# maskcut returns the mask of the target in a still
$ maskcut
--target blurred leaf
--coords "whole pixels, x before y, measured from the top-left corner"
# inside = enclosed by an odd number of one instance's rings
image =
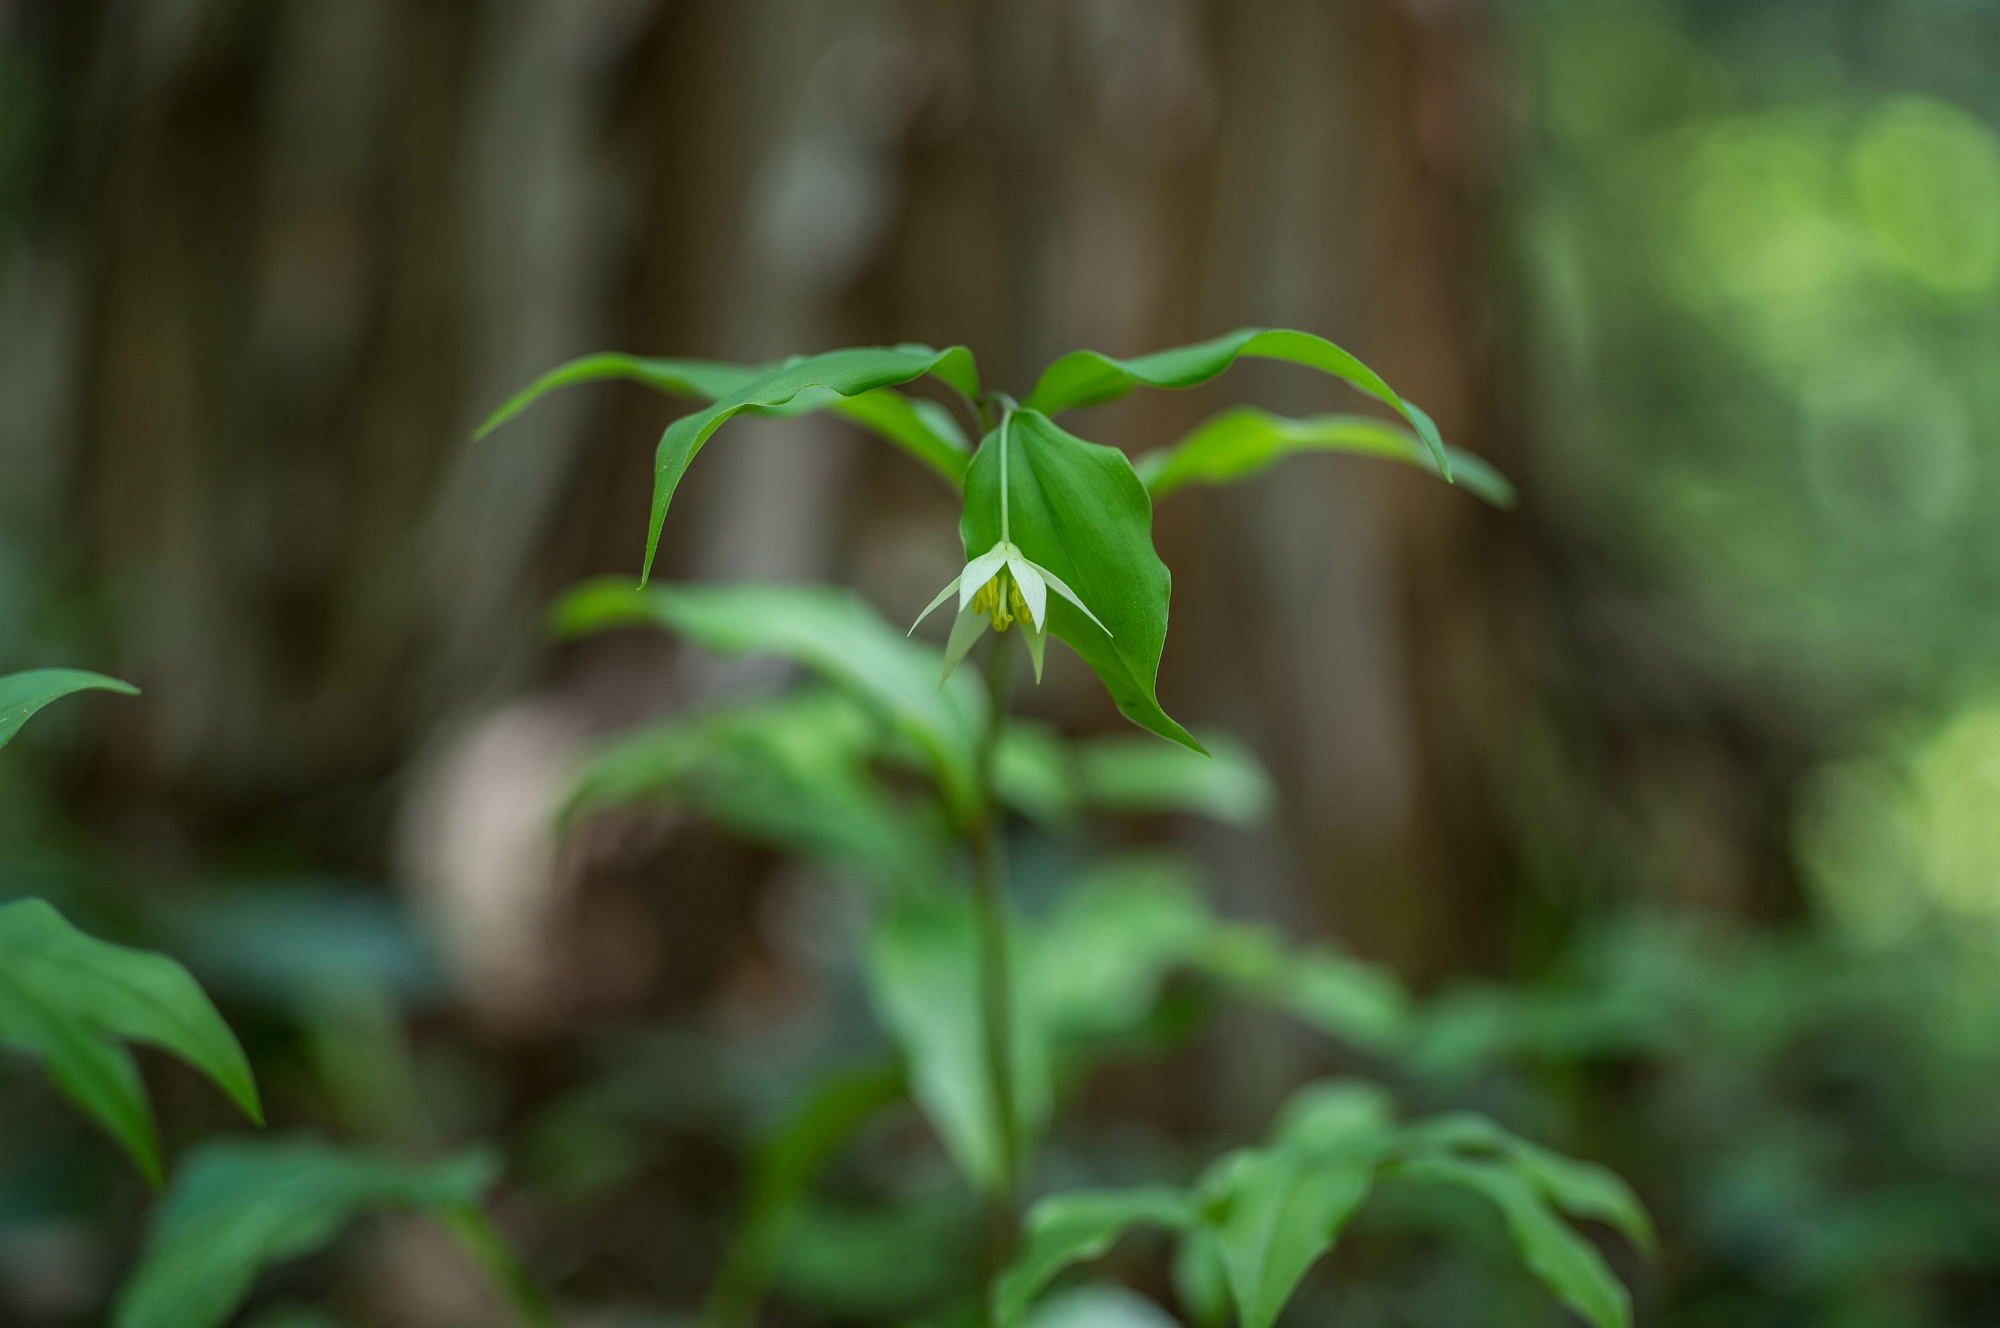
[[[713,405],[674,422],[663,434],[657,453],[654,492],[641,582],[649,576],[663,522],[677,484],[698,451],[723,423],[746,410],[785,405],[810,388],[821,387],[849,398],[931,374],[973,400],[980,392],[971,353],[961,346],[938,351],[926,346],[908,344],[895,347],[848,348],[788,361],[762,377],[717,399]]]
[[[1600,1165],[1562,1155],[1516,1135],[1486,1117],[1471,1113],[1451,1113],[1411,1127],[1409,1136],[1419,1147],[1489,1154],[1507,1162],[1548,1201],[1569,1216],[1603,1222],[1617,1229],[1639,1250],[1652,1253],[1659,1247],[1652,1221],[1630,1186],[1615,1173]]]
[[[1293,1014],[1326,1034],[1372,1050],[1389,1051],[1401,1046],[1410,1022],[1410,1000],[1399,982],[1386,970],[1323,947],[1295,951],[1287,948],[1281,936],[1270,928],[1252,924],[1228,924],[1214,928],[1198,960],[1202,967],[1260,1000]]]
[[[1149,1299],[1117,1284],[1097,1283],[1068,1289],[1045,1298],[1027,1320],[1029,1328],[1178,1328],[1177,1321]]]
[[[198,985],[176,962],[164,956],[110,944],[76,930],[43,900],[31,899],[0,907],[0,1040],[44,1058],[53,1078],[67,1097],[114,1135],[153,1185],[162,1183],[159,1147],[145,1091],[132,1056],[121,1041],[141,1042],[168,1050],[203,1072],[253,1120],[262,1123],[261,1107],[251,1070],[233,1034]]]
[[[1352,1154],[1306,1157],[1283,1149],[1244,1151],[1227,1157],[1221,1176],[1221,1215],[1211,1225],[1243,1328],[1269,1328],[1307,1269],[1331,1248],[1339,1232],[1369,1194],[1377,1155],[1365,1149]]]
[[[926,755],[948,804],[962,816],[976,808],[975,758],[986,715],[985,692],[970,673],[959,674],[941,688],[936,682],[942,665],[937,651],[898,632],[851,592],[819,587],[738,583],[722,585],[633,587],[623,581],[597,580],[574,589],[558,605],[554,617],[561,633],[575,635],[642,623],[658,624],[722,654],[770,653],[795,660],[854,695]]]
[[[1282,459],[1302,452],[1343,452],[1405,461],[1437,475],[1441,470],[1432,455],[1409,430],[1373,417],[1337,413],[1294,420],[1248,406],[1219,413],[1174,444],[1142,454],[1133,465],[1156,501],[1187,483],[1227,484],[1261,474]],[[1502,508],[1513,506],[1517,495],[1506,478],[1478,457],[1447,445],[1444,449],[1455,481],[1486,501]]]
[[[914,897],[901,901],[877,923],[869,955],[869,972],[877,1005],[908,1056],[911,1091],[961,1170],[979,1189],[992,1191],[1003,1179],[1003,1135],[985,1058],[979,984],[980,963],[974,911],[968,898]],[[1013,1082],[1020,1147],[1037,1137],[1049,1117],[1053,1093],[1048,1039],[1041,1019],[1023,932],[1016,926],[1010,956],[1013,966]]]
[[[1012,413],[1008,427],[1009,533],[1015,546],[1074,590],[1104,627],[1058,595],[1048,596],[1048,629],[1072,646],[1099,676],[1122,712],[1136,724],[1200,751],[1193,738],[1158,706],[1154,686],[1165,638],[1171,577],[1152,546],[1150,500],[1123,453],[1073,437],[1033,410]],[[1002,540],[1000,429],[988,434],[968,469],[961,533],[968,559],[984,554]]]
[[[780,405],[747,408],[746,413],[789,417],[827,408],[897,444],[958,488],[972,447],[949,412],[929,401],[914,401],[886,387],[849,396],[828,388],[808,388]],[[478,440],[514,418],[548,392],[571,385],[616,379],[634,381],[670,394],[713,401],[745,389],[786,364],[745,365],[698,359],[650,359],[615,352],[583,356],[550,370],[507,401],[474,432]]]
[[[1104,810],[1130,812],[1181,812],[1203,815],[1234,825],[1251,826],[1263,822],[1275,797],[1267,773],[1247,748],[1224,735],[1204,731],[1199,738],[1207,758],[1181,747],[1169,746],[1134,737],[1097,738],[1076,743],[1075,754],[1083,795],[1093,805]]]
[[[4,747],[32,715],[55,699],[83,690],[106,690],[132,695],[138,694],[138,689],[130,684],[101,674],[73,669],[41,669],[0,676],[0,747]]]
[[[1223,1260],[1217,1234],[1206,1226],[1196,1226],[1186,1232],[1176,1244],[1172,1267],[1172,1278],[1180,1308],[1199,1328],[1222,1328],[1229,1323],[1231,1294],[1227,1268]]]
[[[204,1145],[191,1157],[156,1216],[138,1267],[119,1295],[113,1318],[114,1328],[217,1328],[233,1315],[263,1268],[324,1249],[357,1216],[384,1209],[411,1209],[443,1215],[474,1206],[498,1172],[495,1160],[479,1152],[432,1165],[418,1165],[304,1139],[249,1142],[229,1141]]]
[[[1078,351],[1062,357],[1046,369],[1024,406],[1051,414],[1067,409],[1113,400],[1140,386],[1184,389],[1218,376],[1241,356],[1276,359],[1315,368],[1339,378],[1394,409],[1410,423],[1424,443],[1441,473],[1450,480],[1451,468],[1435,425],[1423,411],[1400,397],[1359,359],[1323,338],[1294,330],[1243,328],[1210,341],[1165,350],[1127,360],[1115,359],[1093,351]]]
[[[1132,857],[1098,865],[1066,894],[1035,940],[1032,977],[1048,1027],[1062,1037],[1090,1039],[1116,1036],[1137,1027],[1156,1004],[1161,986],[1169,973],[1199,951],[1214,921],[1181,863],[1162,857]]]
[[[886,739],[880,720],[842,692],[815,688],[731,705],[661,723],[618,740],[590,755],[579,774],[564,819],[640,800],[672,801],[699,810],[738,834],[853,873],[872,885],[913,886],[933,883],[943,870],[937,832],[889,795],[867,765]]]
[[[1079,808],[1080,796],[1071,746],[1049,726],[1011,716],[1002,731],[995,754],[993,776],[996,797],[1006,806],[1051,830],[1070,826]]]
[[[1393,1129],[1386,1094],[1375,1086],[1349,1080],[1309,1085],[1286,1102],[1270,1147],[1234,1152],[1215,1163],[1201,1185],[1204,1220],[1214,1237],[1243,1328],[1269,1328],[1309,1267],[1331,1248],[1341,1230],[1366,1198]]]
[[[959,1197],[930,1196],[891,1205],[815,1200],[802,1205],[786,1226],[774,1271],[776,1288],[787,1300],[801,1302],[830,1318],[896,1322],[924,1307],[971,1297],[971,1270],[977,1266],[977,1213]]]
[[[1025,1215],[1023,1247],[1012,1266],[996,1281],[993,1292],[995,1321],[1003,1328],[1018,1326],[1035,1297],[1066,1267],[1103,1256],[1122,1233],[1137,1225],[1153,1225],[1181,1231],[1196,1219],[1190,1198],[1176,1187],[1149,1186],[1118,1190],[1077,1190],[1050,1195],[1037,1201]]]
[[[1591,1243],[1563,1221],[1549,1205],[1531,1178],[1518,1165],[1443,1155],[1425,1155],[1400,1164],[1397,1172],[1409,1178],[1465,1188],[1485,1196],[1498,1206],[1516,1246],[1529,1269],[1559,1299],[1598,1328],[1631,1328],[1630,1296]]]
[[[849,1139],[884,1107],[902,1098],[907,1086],[901,1066],[873,1064],[844,1070],[822,1079],[788,1117],[757,1149],[745,1210],[711,1294],[706,1322],[714,1328],[750,1323],[754,1318],[757,1304],[769,1282],[779,1239],[815,1177]]]

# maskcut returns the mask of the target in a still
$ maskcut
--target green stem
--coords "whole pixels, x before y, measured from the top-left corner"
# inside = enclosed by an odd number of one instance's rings
[[[462,1246],[511,1305],[519,1322],[526,1328],[559,1328],[559,1321],[546,1295],[484,1212],[476,1207],[468,1205],[451,1209],[442,1215],[443,1222]]]
[[[989,724],[979,760],[983,806],[971,834],[976,912],[979,940],[979,991],[985,1057],[1001,1152],[1001,1181],[988,1200],[985,1281],[981,1297],[982,1315],[990,1314],[992,1284],[1010,1260],[1016,1240],[1021,1141],[1014,1079],[1012,986],[1007,928],[1002,811],[994,792],[994,768],[1011,692],[1012,655],[1006,634],[996,634],[988,660]]]

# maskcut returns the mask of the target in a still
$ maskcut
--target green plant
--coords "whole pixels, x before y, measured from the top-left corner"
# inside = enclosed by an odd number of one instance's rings
[[[288,1140],[231,1140],[202,1145],[179,1174],[157,1217],[143,1259],[121,1295],[112,1321],[120,1328],[213,1328],[231,1319],[263,1267],[326,1247],[354,1218],[372,1211],[407,1208],[431,1213],[442,1221],[533,1327],[555,1322],[542,1297],[477,1204],[498,1169],[481,1153],[430,1166],[303,1138]],[[29,897],[0,906],[0,1042],[42,1059],[60,1091],[115,1138],[155,1190],[165,1186],[166,1171],[148,1097],[127,1041],[158,1046],[203,1072],[257,1125],[265,1123],[257,1088],[242,1047],[206,994],[181,965],[163,955],[107,943],[75,929],[46,901]],[[0,676],[0,746],[5,746],[37,711],[59,698],[88,689],[136,694],[137,688],[111,677],[78,670],[46,669]]]
[[[581,777],[571,815],[631,799],[668,797],[857,881],[872,904],[864,964],[875,1009],[899,1051],[893,1065],[843,1068],[810,1094],[759,1149],[739,1236],[709,1303],[714,1324],[746,1324],[781,1267],[786,1240],[811,1222],[813,1178],[880,1109],[908,1094],[984,1207],[977,1279],[935,1278],[915,1312],[1017,1325],[1065,1268],[1102,1256],[1128,1228],[1155,1226],[1173,1235],[1180,1307],[1196,1321],[1266,1328],[1380,1182],[1457,1187],[1493,1204],[1531,1272],[1598,1328],[1630,1323],[1628,1294],[1569,1217],[1610,1222],[1644,1246],[1651,1228],[1628,1188],[1607,1170],[1532,1146],[1483,1118],[1458,1114],[1399,1124],[1384,1090],[1355,1080],[1309,1084],[1286,1103],[1266,1142],[1220,1156],[1191,1183],[1036,1193],[1032,1162],[1064,1089],[1103,1051],[1143,1039],[1176,972],[1293,1012],[1332,1035],[1390,1058],[1414,1054],[1425,1039],[1407,997],[1385,975],[1324,947],[1294,948],[1270,930],[1216,918],[1176,862],[1122,857],[1088,864],[1051,907],[1032,917],[1010,893],[1006,854],[1010,816],[1057,828],[1090,811],[1163,809],[1252,817],[1269,795],[1254,763],[1225,741],[1192,735],[1161,708],[1154,687],[1166,633],[1170,576],[1151,543],[1152,501],[1187,482],[1231,482],[1299,451],[1347,451],[1406,460],[1505,505],[1507,482],[1475,458],[1445,446],[1429,418],[1338,346],[1302,332],[1251,329],[1128,361],[1081,351],[1051,364],[1023,402],[982,389],[969,351],[918,346],[848,349],[758,367],[598,354],[558,367],[504,405],[484,426],[492,430],[556,387],[618,377],[711,403],[669,426],[660,443],[641,583],[599,581],[570,593],[554,616],[565,634],[658,625],[714,652],[785,656],[819,679],[795,692],[675,719],[603,750]],[[924,613],[957,601],[943,652],[894,629],[852,594],[823,588],[759,585],[661,586],[646,583],[678,481],[706,441],[735,414],[791,415],[831,409],[898,446],[961,494],[965,567]],[[1394,410],[1403,424],[1346,415],[1294,421],[1248,409],[1229,412],[1137,462],[1066,432],[1052,416],[1146,387],[1188,387],[1217,376],[1243,355],[1291,361],[1341,378]],[[1070,740],[1009,718],[1016,626],[1039,678],[1048,634],[1062,639],[1093,669],[1125,717],[1159,738]],[[981,437],[976,447],[944,406],[896,390],[926,375],[959,395]],[[989,629],[996,634],[977,680],[959,666]]]

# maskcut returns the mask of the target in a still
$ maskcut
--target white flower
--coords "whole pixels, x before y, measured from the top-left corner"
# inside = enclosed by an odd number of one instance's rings
[[[959,596],[959,610],[945,651],[944,679],[948,677],[988,626],[1003,634],[1013,622],[1021,622],[1038,683],[1042,675],[1046,631],[1047,597],[1050,589],[1070,602],[1103,631],[1110,632],[1074,591],[1053,572],[1027,558],[1018,547],[1004,538],[991,549],[970,561],[921,613],[910,631],[955,593]]]

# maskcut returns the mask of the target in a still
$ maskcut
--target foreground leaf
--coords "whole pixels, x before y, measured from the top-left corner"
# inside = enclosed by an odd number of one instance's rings
[[[1558,1216],[1534,1185],[1517,1170],[1503,1163],[1446,1156],[1425,1156],[1403,1163],[1398,1172],[1412,1179],[1457,1186],[1483,1195],[1499,1207],[1511,1237],[1529,1269],[1556,1297],[1598,1328],[1630,1328],[1632,1317],[1630,1296],[1593,1245]]]
[[[970,900],[957,896],[910,898],[878,921],[867,962],[877,1008],[907,1055],[911,1091],[960,1169],[976,1187],[990,1192],[1003,1182],[1006,1147],[1000,1105],[994,1096],[984,1046],[980,998],[978,937]],[[1037,1137],[1049,1118],[1053,1096],[1049,1046],[1029,979],[1031,962],[1022,932],[1017,926],[1010,955],[1013,965],[1013,1087],[1018,1149]]]
[[[1310,1085],[1292,1097],[1281,1114],[1271,1146],[1237,1152],[1219,1161],[1203,1184],[1205,1222],[1237,1308],[1240,1328],[1269,1328],[1308,1269],[1327,1252],[1372,1188],[1377,1168],[1393,1135],[1387,1095],[1374,1085],[1350,1080]]]
[[[1248,406],[1222,412],[1173,445],[1141,454],[1133,464],[1155,501],[1188,483],[1228,484],[1260,474],[1286,457],[1305,452],[1349,453],[1404,461],[1441,476],[1440,467],[1417,437],[1407,430],[1377,418],[1341,413],[1294,420]],[[1496,507],[1512,507],[1517,495],[1507,479],[1477,456],[1447,445],[1445,449],[1453,480]]]
[[[962,815],[976,807],[975,758],[987,711],[984,691],[971,676],[959,676],[939,688],[940,656],[931,647],[904,637],[851,592],[819,587],[753,584],[683,585],[634,588],[628,582],[607,579],[586,583],[563,598],[554,614],[558,630],[570,636],[648,622],[665,627],[708,649],[727,654],[772,654],[795,660],[855,696],[917,747],[933,768],[948,805]]]
[[[1064,1268],[1102,1256],[1123,1233],[1135,1226],[1150,1225],[1182,1231],[1196,1220],[1193,1205],[1184,1191],[1166,1185],[1126,1189],[1070,1191],[1047,1196],[1030,1207],[1024,1222],[1024,1249],[994,1286],[994,1320],[1003,1328],[1016,1328],[1034,1299]]]
[[[1122,713],[1142,727],[1199,751],[1200,745],[1161,709],[1154,690],[1166,633],[1171,577],[1152,544],[1150,500],[1123,453],[1070,436],[1037,411],[1014,412],[1007,430],[1009,538],[1029,559],[1053,572],[1090,608],[1097,621],[1057,594],[1047,597],[1047,627],[1075,650],[1099,676]],[[967,472],[961,535],[969,561],[1002,541],[1000,430],[988,434]]]
[[[106,690],[131,695],[138,695],[138,689],[130,684],[108,676],[88,671],[59,668],[36,670],[0,676],[0,747],[4,747],[32,715],[55,699],[83,690]]]
[[[385,1209],[417,1210],[444,1216],[473,1207],[498,1173],[496,1161],[481,1152],[426,1166],[337,1147],[308,1139],[249,1142],[233,1141],[203,1145],[191,1158],[158,1213],[136,1271],[120,1293],[113,1318],[114,1328],[216,1328],[230,1319],[264,1268],[325,1249],[354,1218]]]
[[[1349,352],[1318,336],[1293,330],[1245,328],[1208,341],[1120,361],[1093,351],[1078,351],[1062,357],[1045,370],[1024,406],[1051,414],[1067,409],[1113,400],[1142,385],[1158,388],[1187,388],[1216,377],[1241,357],[1277,359],[1321,370],[1378,399],[1404,417],[1424,443],[1440,473],[1448,480],[1453,478],[1450,461],[1436,427],[1427,414],[1395,393],[1377,374]]]
[[[929,402],[915,401],[887,388],[881,388],[846,397],[830,389],[807,389],[781,405],[748,408],[750,413],[789,417],[825,409],[846,418],[900,446],[955,487],[959,487],[972,448],[949,413]],[[713,401],[739,391],[782,366],[777,364],[747,365],[700,359],[653,359],[618,353],[601,353],[581,357],[550,370],[503,404],[474,433],[480,439],[519,415],[547,393],[567,386],[610,380],[633,381],[673,395]]]
[[[194,979],[168,957],[104,942],[75,929],[47,902],[29,898],[0,908],[0,1040],[44,1059],[55,1082],[67,1097],[111,1133],[155,1186],[163,1179],[159,1146],[145,1090],[125,1040],[166,1049],[203,1072],[253,1120],[262,1123],[261,1107],[251,1070],[236,1039]]]
[[[663,434],[656,456],[654,492],[641,582],[649,576],[664,518],[682,475],[706,441],[724,422],[748,410],[783,406],[810,389],[822,388],[847,398],[932,375],[973,400],[980,392],[971,354],[962,346],[939,351],[926,346],[908,344],[892,347],[843,349],[786,362],[763,376],[717,399],[711,406],[674,422]]]

